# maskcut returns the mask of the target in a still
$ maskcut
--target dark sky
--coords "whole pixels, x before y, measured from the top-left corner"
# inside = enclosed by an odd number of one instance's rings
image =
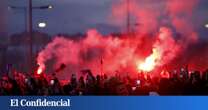
[[[59,33],[70,33],[70,34],[74,33],[83,32],[90,28],[96,27],[101,30],[100,31],[104,33],[107,32],[117,31],[117,30],[116,26],[115,26],[109,22],[109,12],[111,11],[112,1],[116,1],[114,0],[33,0],[34,7],[35,6],[47,5],[50,4],[54,6],[54,8],[50,10],[34,10],[33,13],[33,19],[34,21],[33,28],[40,31],[49,33],[51,35]],[[10,10],[8,11],[9,23],[9,34],[23,31],[25,28],[25,14],[23,10],[19,10],[15,9],[17,10]],[[193,15],[197,16],[194,22],[196,22],[196,26],[202,34],[206,31],[203,26],[207,21],[208,23],[208,0],[200,0],[200,3],[195,14]],[[27,0],[7,0],[9,1],[9,5],[18,6],[26,6],[27,4]],[[41,29],[37,28],[37,23],[40,22],[47,22],[47,27],[43,29]],[[157,5],[157,2],[154,3]]]
[[[6,33],[6,29],[7,23],[6,21],[7,17],[6,15],[7,5],[4,5],[7,3],[3,0],[0,2],[0,34],[2,35]]]
[[[33,17],[34,23],[33,27],[37,29],[37,23],[40,22],[47,22],[47,28],[43,29],[38,29],[39,31],[48,32],[51,34],[64,33],[73,33],[82,32],[88,29],[89,28],[101,25],[105,25],[109,26],[107,20],[109,15],[108,12],[110,11],[111,7],[111,0],[33,0],[34,6],[39,6],[46,5],[50,4],[54,6],[54,8],[50,10],[34,10],[33,13]],[[19,32],[23,30],[25,25],[24,19],[25,19],[24,11],[22,10],[10,10],[9,13],[10,20],[11,24],[9,29],[12,33],[15,32]],[[9,0],[9,4],[15,6],[25,6],[27,2],[27,0]]]

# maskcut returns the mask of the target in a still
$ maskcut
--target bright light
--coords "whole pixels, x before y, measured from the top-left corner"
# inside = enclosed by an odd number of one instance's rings
[[[206,23],[205,28],[208,28],[208,24],[207,25]]]
[[[137,65],[138,70],[144,71],[147,72],[151,71],[155,68],[156,64],[156,62],[160,57],[160,56],[159,52],[155,49],[153,49],[153,53],[149,56],[146,58],[144,62]]]
[[[38,63],[39,67],[38,66],[37,73],[38,75],[42,74],[45,69],[45,65],[43,65],[40,63]]]
[[[142,83],[140,82],[142,81],[138,80],[136,81],[137,85],[140,85]]]
[[[42,68],[38,68],[37,73],[38,74],[40,75],[43,71]]]
[[[51,9],[54,7],[51,5],[49,5],[48,8]]]
[[[38,24],[38,27],[41,28],[45,28],[46,27],[46,23],[42,22]]]

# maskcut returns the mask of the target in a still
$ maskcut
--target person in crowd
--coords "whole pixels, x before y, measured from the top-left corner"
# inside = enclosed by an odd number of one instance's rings
[[[182,69],[178,73],[177,71],[169,72],[162,72],[166,74],[159,76],[153,77],[149,75],[142,72],[138,73],[138,77],[134,78],[128,76],[119,76],[123,72],[118,72],[113,76],[112,74],[111,76],[106,74],[100,75],[99,74],[95,77],[91,70],[84,70],[85,74],[82,74],[78,79],[76,74],[72,74],[70,80],[69,78],[68,83],[62,84],[60,80],[57,77],[55,73],[50,77],[46,74],[40,75],[38,76],[15,72],[13,74],[2,76],[0,79],[0,95],[39,95],[43,96],[56,95],[126,95],[148,95],[153,93],[159,95],[208,95],[208,70],[203,72],[195,71],[190,72],[186,69]]]

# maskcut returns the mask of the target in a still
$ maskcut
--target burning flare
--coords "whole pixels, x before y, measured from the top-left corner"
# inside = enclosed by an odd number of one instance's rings
[[[43,72],[42,68],[38,68],[37,73],[37,74],[41,74]]]
[[[46,65],[43,65],[39,64],[39,66],[37,70],[37,74],[39,75],[42,74],[43,70],[44,72],[45,66]]]
[[[160,55],[159,51],[156,50],[158,49],[153,48],[153,53],[145,59],[145,61],[137,66],[138,70],[141,70],[147,72],[151,71],[155,68],[158,58],[159,60],[161,56]]]

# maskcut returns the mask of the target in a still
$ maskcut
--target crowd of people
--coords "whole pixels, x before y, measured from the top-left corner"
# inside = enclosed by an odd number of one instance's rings
[[[36,75],[32,75],[14,72],[12,75],[3,76],[0,80],[0,95],[39,95],[43,96],[60,95],[115,95],[126,95],[124,96],[131,95],[208,95],[208,70],[203,72],[195,71],[191,72],[187,70],[179,71],[180,72],[175,71],[171,72],[163,71],[160,75],[152,77],[151,74],[147,74],[142,72],[137,74],[139,75],[135,78],[128,76],[128,75],[124,77],[117,74],[113,76],[107,76],[106,74],[102,75],[98,75],[94,76],[90,70],[85,70],[83,75],[77,78],[76,74],[72,74],[67,83],[63,84],[56,76],[56,74],[48,75],[44,74]]]

